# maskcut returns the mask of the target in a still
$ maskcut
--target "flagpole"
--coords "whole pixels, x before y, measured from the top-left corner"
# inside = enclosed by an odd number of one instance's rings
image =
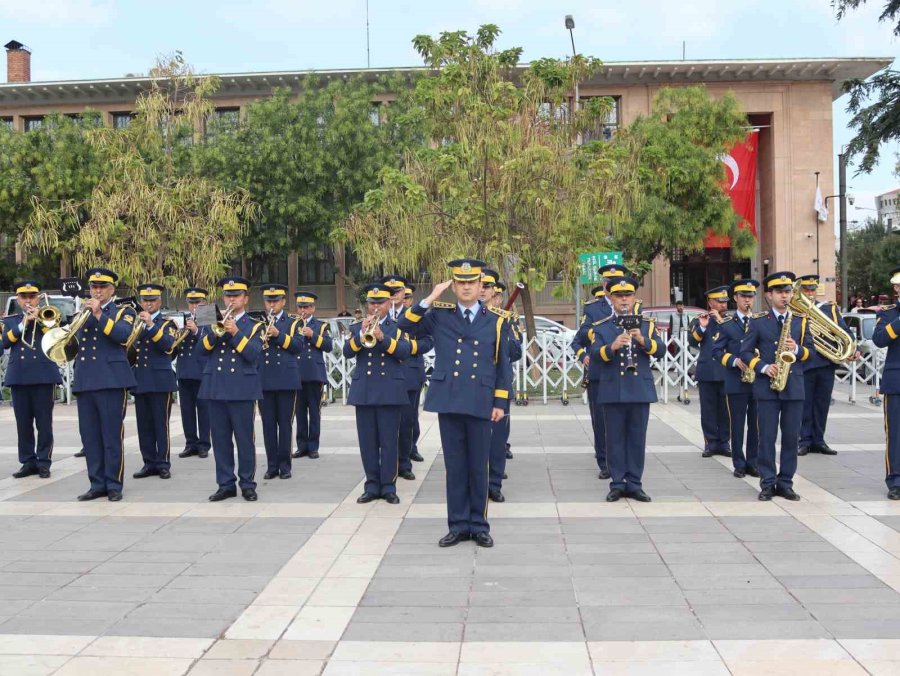
[[[816,264],[816,273],[818,277],[820,272],[819,253],[819,232],[820,222],[818,213],[817,211],[814,217],[816,228],[815,232],[816,234],[816,256],[815,260]],[[816,194],[818,194],[819,186],[819,177],[820,171],[815,172],[816,182]],[[819,283],[821,284],[821,279],[819,279]]]

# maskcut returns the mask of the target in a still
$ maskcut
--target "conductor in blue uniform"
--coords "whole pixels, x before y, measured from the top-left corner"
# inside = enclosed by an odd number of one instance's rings
[[[704,438],[704,449],[702,454],[704,458],[718,455],[731,456],[729,419],[724,392],[725,369],[713,355],[713,345],[720,332],[719,326],[725,319],[729,286],[718,286],[706,291],[708,312],[697,317],[691,322],[688,333],[688,344],[699,350],[695,377],[698,383],[701,413],[701,426]]]
[[[16,479],[36,475],[42,478],[49,478],[53,451],[53,412],[56,386],[62,383],[59,367],[47,357],[41,347],[41,338],[50,329],[38,320],[40,288],[34,280],[27,280],[16,283],[16,296],[18,305],[22,312],[3,319],[2,347],[9,350],[8,364],[3,385],[10,387],[16,424],[18,448],[18,459],[22,467],[12,475]]]
[[[797,454],[804,399],[803,365],[809,358],[814,348],[811,335],[807,329],[805,318],[793,315],[783,352],[788,355],[775,354],[787,317],[788,303],[792,295],[795,276],[790,272],[777,272],[766,277],[763,282],[770,310],[761,317],[754,317],[740,347],[740,359],[756,372],[753,390],[758,409],[760,494],[758,500],[769,501],[776,495],[792,501],[801,499],[793,489],[793,478],[797,465]],[[785,387],[781,392],[771,389],[772,381],[785,366],[792,355],[794,359]],[[780,465],[776,467],[775,441],[780,427],[781,435]]]
[[[815,349],[804,366],[804,377],[805,397],[798,455],[803,457],[808,453],[818,453],[826,455],[837,455],[836,451],[827,444],[824,437],[835,380],[836,364]],[[816,302],[816,296],[819,285],[819,276],[815,274],[807,274],[799,277],[801,292],[829,319],[851,336],[851,332],[834,302]],[[852,362],[859,359],[860,353],[856,351],[847,361]]]
[[[885,444],[885,469],[888,498],[892,500],[900,500],[900,339],[900,266],[892,271],[890,280],[897,302],[889,306],[883,306],[879,313],[872,340],[879,347],[887,348],[880,385],[880,391],[883,397],[884,424],[886,437]]]
[[[748,476],[758,477],[758,443],[757,406],[752,383],[744,382],[745,372],[754,375],[740,357],[740,345],[749,328],[753,315],[752,306],[760,283],[753,279],[741,279],[732,283],[731,289],[736,308],[734,315],[718,326],[719,335],[713,346],[713,358],[725,368],[724,395],[729,420],[733,474],[737,478]]]
[[[185,328],[190,332],[177,349],[176,370],[179,404],[185,440],[185,448],[179,455],[180,459],[195,456],[206,458],[211,447],[211,438],[208,401],[198,398],[207,354],[202,345],[202,337],[210,328],[197,326],[194,315],[199,307],[206,304],[209,291],[200,287],[188,287],[184,292],[190,315],[185,321]]]
[[[465,258],[450,261],[452,279],[436,285],[429,296],[407,310],[400,320],[400,327],[415,339],[428,334],[434,339],[435,364],[425,401],[424,410],[437,412],[445,465],[449,532],[438,542],[441,547],[452,546],[473,538],[478,546],[493,547],[487,515],[488,499],[488,475],[491,423],[501,421],[504,415],[503,400],[509,400],[510,363],[503,331],[504,317],[496,309],[490,310],[479,302],[483,261]],[[457,300],[453,303],[439,302],[438,298],[450,287]]]
[[[83,309],[91,314],[77,333],[78,351],[74,360],[74,383],[72,389],[77,398],[79,429],[86,460],[90,489],[78,497],[79,502],[105,497],[112,501],[122,500],[124,468],[124,422],[127,406],[128,390],[134,388],[136,381],[128,360],[125,344],[131,334],[136,318],[134,310],[128,306],[118,307],[113,298],[118,277],[112,270],[97,267],[87,270],[90,297],[84,301]]]
[[[161,316],[162,293],[164,286],[153,283],[138,285],[141,310],[136,321],[144,327],[134,345],[136,357],[134,367],[136,386],[134,390],[135,410],[139,445],[143,461],[143,467],[132,475],[137,479],[155,476],[168,480],[171,476],[169,423],[172,403],[172,394],[177,388],[175,374],[172,365],[172,350],[178,328],[172,321]]]
[[[321,412],[324,388],[328,381],[326,369],[325,355],[333,350],[333,343],[328,322],[315,318],[317,295],[308,291],[299,291],[295,298],[298,314],[305,324],[302,329],[301,351],[298,357],[300,368],[301,386],[295,410],[297,425],[296,437],[297,449],[293,455],[294,459],[305,456],[311,459],[319,458],[321,423]]]
[[[247,501],[257,501],[255,474],[256,468],[254,422],[256,402],[263,399],[259,363],[263,348],[263,327],[246,313],[251,282],[245,278],[235,276],[222,278],[217,284],[222,291],[226,307],[220,329],[205,334],[201,342],[208,355],[199,397],[209,400],[213,450],[215,459],[218,490],[209,497],[209,501],[220,501],[237,496],[236,482],[240,485],[242,496]],[[235,445],[237,449],[238,478],[235,477]]]
[[[362,322],[351,325],[350,335],[343,348],[345,358],[357,358],[351,381],[348,403],[355,407],[357,431],[362,462],[366,478],[364,492],[356,501],[362,504],[381,498],[390,504],[399,504],[399,499],[396,493],[396,480],[398,472],[398,443],[401,409],[408,404],[404,361],[410,354],[410,344],[394,321],[387,316],[391,289],[380,283],[365,286],[368,313]]]
[[[645,502],[652,500],[642,487],[650,404],[658,400],[650,364],[651,357],[659,356],[665,348],[656,330],[653,319],[642,319],[639,328],[622,328],[623,316],[632,315],[638,281],[634,277],[624,276],[611,281],[606,288],[613,302],[613,314],[592,324],[589,332],[591,362],[599,365],[598,385],[595,391],[596,402],[601,403],[607,437],[607,455],[610,472],[610,489],[606,499],[609,503],[625,497]]]
[[[263,338],[263,350],[260,367],[262,378],[263,397],[260,408],[267,465],[264,479],[268,480],[278,477],[285,479],[291,478],[291,447],[293,439],[292,421],[301,384],[300,364],[298,358],[302,349],[301,319],[287,315],[284,309],[288,287],[281,284],[270,283],[261,286],[269,325]]]

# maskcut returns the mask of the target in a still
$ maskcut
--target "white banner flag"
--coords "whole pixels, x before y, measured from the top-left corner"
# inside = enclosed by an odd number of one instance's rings
[[[821,189],[817,185],[814,206],[819,221],[824,222],[828,220],[828,209],[821,193]]]

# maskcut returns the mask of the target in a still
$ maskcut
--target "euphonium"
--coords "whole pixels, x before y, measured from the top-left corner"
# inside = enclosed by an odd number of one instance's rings
[[[361,344],[368,349],[374,348],[377,342],[375,334],[375,328],[378,324],[379,318],[377,314],[375,314],[366,319],[363,323],[360,333]]]
[[[770,382],[770,388],[777,392],[782,392],[786,386],[790,372],[791,366],[796,360],[796,356],[793,351],[787,350],[786,343],[790,338],[791,324],[793,316],[793,312],[789,303],[784,322],[775,352],[775,356],[778,367],[778,373]],[[795,287],[795,295],[797,292],[797,287]]]
[[[91,314],[90,308],[85,308],[75,315],[69,325],[63,327],[57,326],[45,333],[42,339],[41,348],[48,358],[60,366],[65,366],[67,362],[73,360],[78,351],[78,342],[75,334],[84,326]]]
[[[790,308],[798,315],[806,318],[808,327],[811,333],[816,351],[824,357],[837,364],[844,362],[856,352],[856,345],[852,337],[830,318],[821,311],[816,305],[799,290],[800,281],[794,284],[794,291],[789,302]]]

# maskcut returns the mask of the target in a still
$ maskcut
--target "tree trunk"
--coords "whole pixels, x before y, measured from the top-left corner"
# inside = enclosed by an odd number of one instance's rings
[[[520,293],[518,297],[521,300],[523,308],[523,314],[525,318],[526,331],[529,337],[534,337],[536,332],[534,317],[534,310],[533,301],[530,288],[527,285]]]

